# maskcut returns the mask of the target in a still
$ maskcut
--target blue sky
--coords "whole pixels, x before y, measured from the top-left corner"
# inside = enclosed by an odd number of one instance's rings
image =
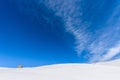
[[[119,38],[120,30],[120,10],[119,12],[120,6],[120,1],[118,0],[68,0],[14,0],[3,0],[5,1],[0,1],[0,66],[11,67],[15,67],[20,64],[24,66],[36,66],[52,64],[65,63],[86,63],[100,61],[104,61],[119,58],[120,48],[120,36]]]

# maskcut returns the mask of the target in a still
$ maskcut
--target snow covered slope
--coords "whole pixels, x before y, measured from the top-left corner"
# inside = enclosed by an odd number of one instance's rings
[[[97,63],[100,64],[104,65],[113,66],[120,67],[120,59],[117,59],[119,60],[115,60],[106,62]]]
[[[120,80],[120,67],[109,66],[96,64],[61,64],[57,65],[43,66],[42,67],[30,68],[17,69],[11,68],[0,68],[0,80]]]

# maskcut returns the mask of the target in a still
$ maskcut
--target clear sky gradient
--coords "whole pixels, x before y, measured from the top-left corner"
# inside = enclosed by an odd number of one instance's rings
[[[120,1],[118,0],[1,0],[0,3],[0,66],[3,67],[15,67],[20,64],[24,66],[36,66],[52,64],[65,63],[86,63],[100,61],[104,61],[119,58],[120,48],[120,35],[119,37],[120,31]]]

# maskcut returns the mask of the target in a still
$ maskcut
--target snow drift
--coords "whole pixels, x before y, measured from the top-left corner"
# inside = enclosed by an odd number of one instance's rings
[[[0,80],[120,80],[120,70],[119,66],[108,66],[108,65],[106,66],[106,63],[102,64],[102,66],[100,62],[100,64],[64,64],[52,65],[39,67],[31,68],[24,68],[20,69],[12,68],[0,68]],[[120,61],[119,59],[118,61],[108,62],[109,64],[115,63]],[[113,64],[114,65],[116,64]]]

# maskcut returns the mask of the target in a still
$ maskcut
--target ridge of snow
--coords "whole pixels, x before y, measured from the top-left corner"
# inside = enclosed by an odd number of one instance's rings
[[[97,63],[97,64],[110,66],[120,67],[120,59],[116,60],[115,60],[104,62]]]
[[[110,66],[95,64],[57,64],[59,65],[54,65],[46,66],[31,68],[24,68],[20,69],[16,68],[0,68],[0,80],[120,80],[120,68],[118,67]]]

